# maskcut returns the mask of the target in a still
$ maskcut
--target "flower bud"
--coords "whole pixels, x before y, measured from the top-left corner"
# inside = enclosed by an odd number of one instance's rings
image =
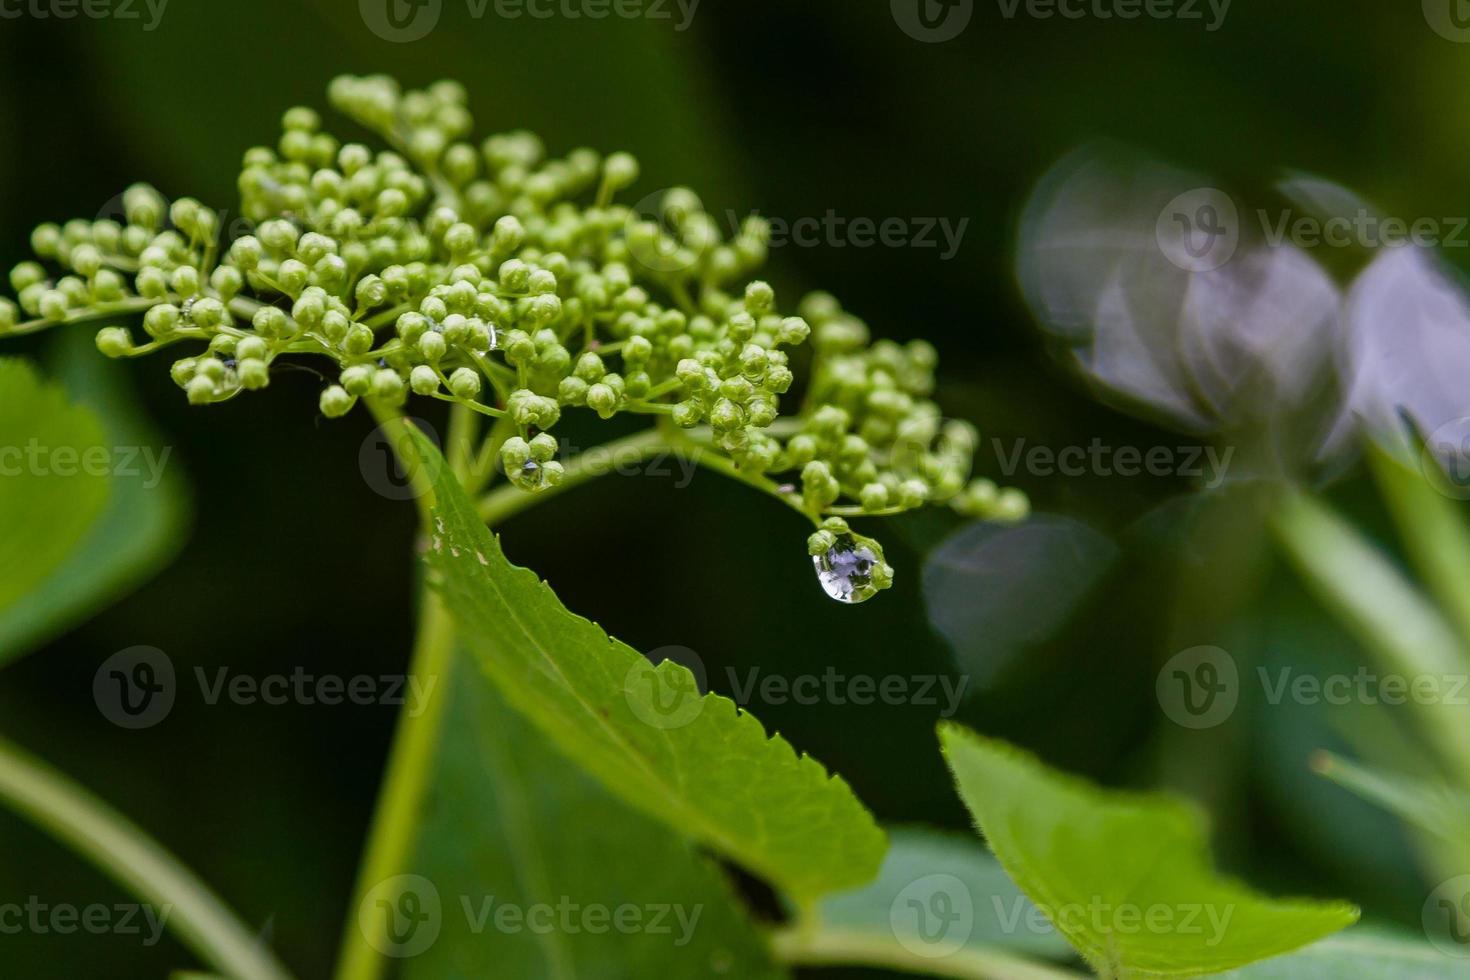
[[[329,418],[338,418],[348,413],[356,402],[356,398],[341,386],[333,385],[323,391],[320,398],[319,406],[323,415]]]
[[[417,344],[420,353],[431,363],[436,363],[443,357],[447,350],[447,345],[443,335],[430,329],[420,337]]]
[[[249,390],[258,390],[266,387],[269,382],[269,369],[267,363],[263,360],[251,358],[238,360],[236,369],[239,380],[242,387]]]
[[[589,386],[586,395],[586,405],[604,419],[610,418],[617,410],[619,399],[613,387],[605,383],[600,382]]]
[[[133,347],[132,341],[126,329],[121,327],[107,327],[99,331],[96,336],[96,346],[103,355],[112,358],[122,357],[130,353]]]
[[[481,378],[478,372],[470,368],[462,367],[455,370],[449,377],[448,387],[451,393],[457,398],[465,400],[473,400],[481,391]]]
[[[354,396],[366,395],[371,388],[374,369],[367,365],[353,365],[341,370],[339,377],[339,382],[344,389]]]
[[[409,383],[412,390],[419,395],[432,395],[438,392],[440,387],[440,380],[434,369],[426,365],[418,365],[413,368],[410,375]]]

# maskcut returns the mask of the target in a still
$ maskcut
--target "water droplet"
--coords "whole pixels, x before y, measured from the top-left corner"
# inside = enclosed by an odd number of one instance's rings
[[[541,489],[545,482],[545,474],[541,464],[533,460],[528,460],[522,465],[515,481],[516,485],[524,490],[533,491]]]
[[[848,532],[838,536],[834,545],[824,553],[811,557],[820,583],[830,598],[846,603],[860,603],[876,595],[879,589],[874,580],[874,573],[881,560],[872,548]]]

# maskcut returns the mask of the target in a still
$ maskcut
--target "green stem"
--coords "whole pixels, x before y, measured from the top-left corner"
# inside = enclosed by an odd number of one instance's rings
[[[220,973],[236,980],[287,980],[289,973],[206,885],[130,821],[84,789],[7,742],[0,740],[0,799],[75,852],[93,862],[120,885],[169,913],[167,924],[190,950]]]
[[[386,965],[378,949],[389,948],[387,915],[373,917],[370,922],[360,921],[359,911],[371,890],[383,881],[405,872],[418,841],[418,830],[424,802],[435,771],[434,764],[450,693],[446,688],[453,660],[454,634],[451,620],[438,595],[426,586],[421,591],[420,623],[409,668],[411,678],[429,692],[422,711],[416,715],[405,711],[400,714],[351,904],[348,908],[336,975],[337,980],[378,980]],[[367,929],[377,930],[377,935],[369,936]]]
[[[788,965],[820,967],[841,966],[868,966],[930,976],[954,978],[958,980],[1082,980],[1083,974],[1005,953],[965,947],[943,957],[925,956],[910,950],[888,935],[820,927],[815,929],[798,927],[781,930],[770,935],[771,949],[776,959]]]
[[[523,510],[625,465],[632,465],[672,451],[658,430],[648,429],[631,436],[610,442],[581,454],[566,462],[563,481],[556,486],[532,493],[507,484],[482,497],[479,502],[480,517],[487,523],[494,526]]]
[[[53,327],[102,319],[116,315],[123,315],[145,311],[156,305],[173,300],[173,295],[156,298],[132,297],[111,303],[92,306],[55,320],[42,318],[19,323],[2,333],[8,337],[22,335]]]
[[[419,714],[400,713],[342,938],[336,980],[378,980],[386,966],[378,950],[387,946],[387,917],[360,923],[359,912],[370,891],[381,882],[403,873],[412,859],[425,799],[435,771],[434,763],[449,699],[447,680],[451,674],[455,638],[452,621],[436,593],[425,584],[420,590],[420,619],[408,670],[415,683],[429,693]],[[406,420],[390,409],[368,399],[368,406],[378,421],[415,488],[423,534],[432,534],[432,493],[430,480],[409,439]],[[467,423],[457,415],[451,421],[451,432],[461,432]],[[370,937],[368,927],[380,932]]]
[[[1463,641],[1470,643],[1470,535],[1458,502],[1444,495],[1428,480],[1422,471],[1408,467],[1380,447],[1370,444],[1365,451],[1372,472],[1400,535],[1405,551],[1446,615],[1453,622]]]
[[[710,450],[684,435],[682,431],[661,419],[660,426],[671,446],[682,448],[691,453],[694,460],[697,464],[743,483],[772,497],[792,508],[819,526],[821,518],[807,510],[800,494],[783,492],[779,486],[764,475],[743,470],[730,458]]]
[[[1313,591],[1378,660],[1383,667],[1412,679],[1427,677],[1443,679],[1460,676],[1464,671],[1464,652],[1459,638],[1437,609],[1382,552],[1326,505],[1295,491],[1284,496],[1272,513],[1272,528],[1277,539]],[[1415,704],[1419,726],[1436,750],[1442,766],[1457,777],[1461,784],[1470,786],[1470,714],[1459,707],[1439,702]]]

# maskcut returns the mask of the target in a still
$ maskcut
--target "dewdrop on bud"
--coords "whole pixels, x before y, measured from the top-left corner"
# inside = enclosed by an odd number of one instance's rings
[[[892,585],[893,569],[885,563],[881,546],[874,540],[852,532],[841,518],[830,518],[808,540],[808,547],[819,582],[829,597],[851,605],[865,601]]]

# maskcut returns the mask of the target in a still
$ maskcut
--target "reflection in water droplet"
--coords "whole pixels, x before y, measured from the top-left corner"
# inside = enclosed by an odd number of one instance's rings
[[[879,588],[874,581],[874,572],[880,560],[871,548],[861,543],[849,532],[838,536],[834,545],[825,552],[812,558],[820,583],[830,597],[844,603],[860,603],[877,594]]]
[[[537,462],[529,460],[522,465],[520,479],[523,485],[530,487],[539,487],[545,478],[541,465]]]

